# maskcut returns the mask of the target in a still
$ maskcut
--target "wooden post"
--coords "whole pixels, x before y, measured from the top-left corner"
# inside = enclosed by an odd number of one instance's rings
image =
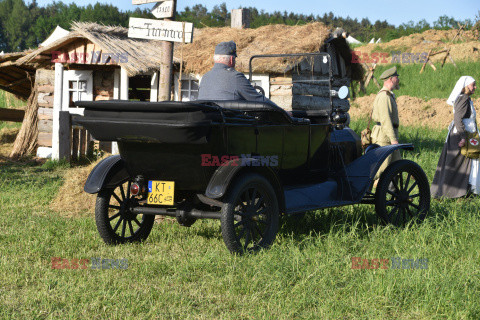
[[[455,62],[451,56],[452,55],[448,55],[448,56],[452,63],[455,67],[456,68],[458,68]]]
[[[62,109],[63,82],[63,72],[64,68],[62,63],[55,63],[55,77],[54,98],[53,117],[52,140],[52,160],[60,160],[60,152],[59,147],[60,139],[59,137],[61,133],[60,130],[60,113]]]
[[[450,49],[450,47],[447,51],[445,56],[442,61],[441,67],[443,68],[444,65],[448,56],[449,56]]]
[[[80,137],[79,140],[79,157],[85,157],[86,155],[87,145],[87,141],[86,137],[87,133],[86,129],[83,128],[79,130]]]
[[[65,159],[69,161],[71,153],[70,142],[71,123],[71,119],[69,111],[59,111],[59,146],[58,144],[59,151],[59,159]],[[53,153],[52,156],[53,159]]]
[[[158,95],[158,101],[171,101],[172,74],[173,56],[173,51],[174,47],[173,42],[165,41],[161,43],[162,45],[160,72],[159,86]],[[175,21],[176,7],[176,1],[174,1],[173,13],[173,17],[169,19],[165,19],[165,21]]]
[[[120,100],[128,100],[129,86],[129,80],[128,75],[126,69],[122,68],[121,67],[120,76]]]
[[[78,127],[73,127],[72,130],[72,152],[71,156],[72,160],[76,161],[78,159],[79,151],[79,131]]]
[[[113,98],[116,99],[120,100],[121,98],[121,84],[122,70],[120,69],[115,69],[114,74],[114,87]],[[111,146],[112,152],[112,154],[117,154],[119,153],[118,149],[118,145],[116,141],[113,141]],[[122,76],[126,78],[122,80],[129,82],[128,81],[128,77],[125,69],[125,74]],[[93,150],[96,146],[92,143],[91,142],[92,154],[93,156]],[[127,98],[128,100],[128,83],[126,87],[126,92]]]
[[[432,50],[429,50],[428,54],[427,55],[426,60],[422,66],[421,71],[420,69],[420,74],[423,73],[424,70],[428,60],[429,60],[430,55]]]
[[[120,69],[116,68],[114,71],[114,86],[113,95],[113,99],[117,100],[120,99]]]
[[[453,43],[457,37],[457,35],[458,37],[466,25],[463,26],[461,25],[457,22],[457,23],[459,27],[457,34],[455,35],[451,42]]]
[[[151,83],[150,102],[157,102],[158,100],[158,72],[155,72],[152,74]]]
[[[250,26],[250,11],[247,9],[233,9],[231,12],[231,28],[243,29],[251,27]]]

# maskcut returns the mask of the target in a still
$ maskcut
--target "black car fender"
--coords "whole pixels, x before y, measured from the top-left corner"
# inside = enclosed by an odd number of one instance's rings
[[[126,181],[129,177],[126,167],[124,162],[119,155],[113,155],[109,157],[104,159],[97,164],[90,173],[88,177],[84,187],[84,191],[88,193],[93,194],[97,193],[103,189],[112,188]]]
[[[279,203],[279,207],[284,213],[285,204],[283,187],[277,174],[270,166],[262,166],[259,159],[251,158],[240,158],[238,159],[234,159],[219,167],[217,169],[212,176],[205,191],[205,196],[212,199],[220,199],[225,195],[230,185],[234,178],[243,172],[247,171],[250,172],[256,172],[267,178],[271,183],[276,193]]]
[[[395,151],[400,149],[409,150],[413,150],[414,148],[413,144],[398,144],[394,145],[390,145],[381,147],[379,146],[375,146],[370,150],[346,166],[343,171],[338,175],[346,177],[349,182],[353,197],[357,201],[362,198],[375,176],[380,167],[387,157]]]

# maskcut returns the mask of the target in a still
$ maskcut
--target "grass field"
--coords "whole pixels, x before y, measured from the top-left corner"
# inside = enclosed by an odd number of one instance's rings
[[[2,90],[0,90],[0,108],[22,108],[26,106],[26,102],[16,98],[14,95]]]
[[[422,64],[399,64],[377,65],[375,75],[381,86],[380,75],[387,69],[395,65],[397,68],[400,80],[400,89],[394,93],[398,96],[405,95],[417,97],[427,100],[435,98],[447,99],[457,80],[463,75],[470,75],[480,81],[480,64],[473,62],[458,62],[456,68],[450,63],[445,64],[443,68],[439,64],[435,64],[438,71],[434,71],[428,64],[423,73],[419,74]],[[367,95],[376,94],[379,90],[377,86],[371,81],[367,89]]]
[[[190,228],[184,228],[168,219],[156,224],[146,243],[111,247],[104,245],[97,233],[92,212],[78,218],[64,218],[47,208],[62,184],[66,167],[48,164],[41,167],[30,163],[4,162],[0,164],[0,205],[2,212],[0,223],[0,319],[47,319],[64,318],[117,319],[125,318],[194,319],[469,319],[480,319],[480,235],[480,199],[433,201],[429,218],[421,225],[398,229],[379,225],[372,206],[361,205],[324,210],[300,216],[284,218],[276,241],[270,250],[240,257],[230,255],[224,247],[217,221],[199,221]],[[423,167],[431,181],[446,133],[419,128],[401,127],[401,140],[414,142],[416,151],[404,153],[405,157],[416,161]],[[68,259],[128,259],[128,269],[90,269],[91,261],[87,269],[52,269],[52,257]],[[389,259],[388,269],[366,270],[352,269],[352,257],[371,259]],[[391,258],[428,259],[428,267],[424,269],[392,269]],[[357,131],[365,126],[361,121],[352,125]]]

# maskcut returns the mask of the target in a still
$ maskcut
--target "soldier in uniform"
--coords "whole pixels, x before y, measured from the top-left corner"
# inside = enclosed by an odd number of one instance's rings
[[[378,93],[373,104],[372,120],[376,122],[376,124],[372,129],[372,143],[382,146],[398,144],[399,136],[398,130],[399,124],[398,110],[393,90],[399,89],[399,80],[396,67],[392,67],[381,74],[380,79],[385,81],[383,87]],[[378,179],[382,173],[390,163],[401,159],[400,153],[397,149],[386,159],[375,176],[375,179]]]
[[[243,74],[235,70],[236,48],[235,42],[231,41],[227,42],[222,42],[217,45],[215,49],[214,60],[215,64],[211,71],[210,71],[203,76],[200,84],[198,100],[243,100],[265,102],[272,102],[267,98],[255,90],[255,89]]]

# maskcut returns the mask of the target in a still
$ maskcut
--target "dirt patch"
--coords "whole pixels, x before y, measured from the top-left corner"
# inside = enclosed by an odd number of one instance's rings
[[[447,128],[453,119],[452,107],[447,104],[445,99],[431,99],[426,101],[417,97],[403,96],[398,96],[397,100],[400,122],[400,126],[423,126],[440,129]],[[368,118],[371,112],[373,104],[375,98],[375,94],[372,95],[358,98],[351,102],[351,108],[349,112],[351,119]],[[480,98],[474,99],[473,100],[475,106],[480,106]]]
[[[84,192],[83,188],[88,176],[91,171],[100,160],[93,163],[88,166],[71,168],[67,171],[65,177],[65,181],[61,188],[59,189],[57,197],[51,202],[50,207],[53,210],[57,212],[64,217],[76,217],[92,215],[94,214],[96,195],[89,194]]]
[[[420,34],[414,34],[396,39],[385,43],[373,44],[369,44],[354,49],[357,51],[368,53],[375,52],[386,52],[389,54],[388,63],[392,63],[392,51],[400,51],[403,53],[428,53],[430,49],[434,52],[450,47],[450,55],[456,61],[476,61],[480,60],[480,44],[478,32],[474,31],[466,31],[462,33],[462,37],[456,39],[455,43],[449,43],[455,36],[458,30],[428,30]],[[434,62],[438,62],[444,59],[446,53],[441,53],[430,58]],[[446,63],[451,63],[448,58]]]

